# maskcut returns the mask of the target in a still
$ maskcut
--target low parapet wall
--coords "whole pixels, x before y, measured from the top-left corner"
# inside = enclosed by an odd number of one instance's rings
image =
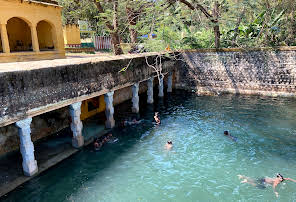
[[[73,103],[99,96],[111,91],[123,88],[142,81],[146,80],[155,75],[153,68],[147,66],[145,56],[148,57],[148,61],[152,64],[157,54],[150,53],[148,54],[118,56],[102,58],[65,59],[50,61],[46,61],[0,64],[0,127],[10,124],[27,117],[31,117],[60,108],[64,107]],[[163,72],[171,71],[174,67],[174,62],[170,61],[163,61]],[[129,64],[129,68],[123,72],[120,71]]]
[[[240,49],[206,49],[183,52],[181,57],[183,61],[180,61],[178,67],[179,73],[178,80],[176,87],[194,90],[200,94],[216,94],[225,93],[248,94],[274,96],[295,96],[296,90],[295,80],[296,62],[296,47],[279,47],[275,48]]]

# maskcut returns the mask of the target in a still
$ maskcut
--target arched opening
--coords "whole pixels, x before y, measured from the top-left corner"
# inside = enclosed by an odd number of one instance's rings
[[[53,29],[51,25],[48,22],[44,21],[40,21],[37,25],[37,31],[39,46],[40,51],[43,51],[52,50],[56,47],[54,47],[53,34]]]
[[[33,51],[32,45],[32,41],[31,32],[29,25],[23,20],[19,18],[15,17],[14,17],[7,21],[7,30],[10,48],[11,52],[26,51]]]

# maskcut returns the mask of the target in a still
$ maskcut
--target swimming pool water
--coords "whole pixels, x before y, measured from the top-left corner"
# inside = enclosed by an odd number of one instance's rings
[[[216,97],[200,96],[179,91],[152,105],[142,106],[140,115],[144,122],[136,126],[128,127],[124,129],[114,129],[113,134],[120,139],[117,143],[104,146],[102,152],[94,152],[91,147],[88,147],[5,196],[0,201],[84,201],[88,202],[103,201],[109,202],[132,201],[154,201],[266,201],[296,201],[296,183],[290,182],[284,182],[277,187],[280,197],[276,198],[271,187],[264,189],[259,189],[250,185],[240,183],[237,175],[240,174],[256,178],[267,176],[272,177],[279,171],[284,177],[296,178],[296,103],[294,98],[279,98],[226,95]],[[154,111],[159,111],[163,123],[159,126],[153,126],[152,121]],[[223,136],[223,130],[229,130],[231,134],[237,138],[237,143]],[[173,141],[173,148],[169,152],[164,146],[167,140]]]

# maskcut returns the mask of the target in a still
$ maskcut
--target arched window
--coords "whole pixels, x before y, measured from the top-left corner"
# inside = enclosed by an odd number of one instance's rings
[[[31,31],[29,25],[23,20],[17,17],[12,17],[14,18],[9,19],[7,23],[7,30],[10,48],[11,53],[12,52],[25,51],[33,51],[32,46],[32,42]]]
[[[40,51],[53,50],[54,50],[55,46],[54,48],[53,33],[53,29],[51,25],[48,22],[44,21],[40,21],[37,25],[37,31],[39,46]]]

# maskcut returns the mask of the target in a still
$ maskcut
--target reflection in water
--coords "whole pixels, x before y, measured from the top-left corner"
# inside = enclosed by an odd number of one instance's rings
[[[179,91],[159,104],[155,103],[154,108],[150,105],[141,108],[141,119],[145,119],[143,123],[122,129],[116,128],[112,133],[120,140],[113,144],[108,144],[99,152],[95,152],[90,148],[86,148],[72,157],[27,183],[2,199],[6,201],[105,201],[109,202],[130,201],[251,201],[272,201],[276,199],[271,187],[260,189],[240,183],[237,175],[240,174],[256,178],[274,175],[279,172],[292,178],[296,176],[296,133],[296,110],[296,104],[293,99],[281,98],[266,98],[242,96],[199,97]],[[278,185],[279,201],[292,201],[296,199],[296,185],[291,182]],[[161,125],[156,126],[152,124],[154,111],[159,111],[162,121]],[[236,142],[224,136],[225,129],[238,138]],[[170,151],[166,150],[164,146],[169,139],[175,144]]]

